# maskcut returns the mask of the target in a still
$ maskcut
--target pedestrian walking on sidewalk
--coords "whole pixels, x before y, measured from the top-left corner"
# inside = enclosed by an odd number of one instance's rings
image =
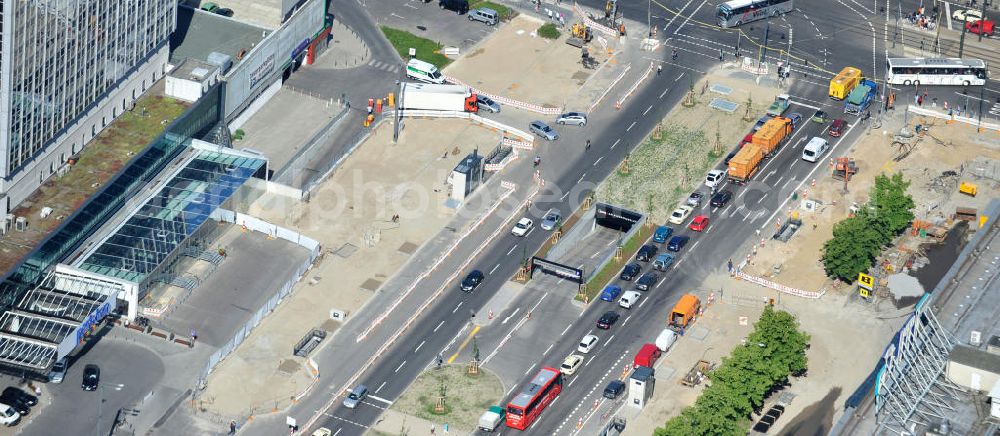
[[[229,424],[229,435],[235,435],[237,430],[237,425],[235,421],[231,420]]]
[[[658,65],[657,68],[657,75],[659,76],[661,74],[662,70],[662,65]]]
[[[586,151],[590,151],[589,150],[591,146],[591,140],[589,139],[587,139],[585,149]]]

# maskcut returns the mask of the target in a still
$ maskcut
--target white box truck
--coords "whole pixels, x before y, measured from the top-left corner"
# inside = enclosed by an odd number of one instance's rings
[[[477,101],[477,95],[473,93],[466,87],[459,85],[415,83],[401,83],[399,107],[404,110],[431,110],[465,112],[477,112],[478,108]]]

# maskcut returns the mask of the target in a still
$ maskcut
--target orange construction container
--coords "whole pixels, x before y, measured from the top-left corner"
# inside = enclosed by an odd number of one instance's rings
[[[778,146],[792,131],[792,125],[790,119],[782,117],[774,117],[763,125],[753,136],[752,143],[759,146],[762,150],[765,156],[769,156],[776,150]]]
[[[737,184],[745,184],[758,171],[760,162],[763,160],[764,154],[760,147],[751,143],[741,148],[737,154],[730,160],[729,165],[728,174],[729,180]]]
[[[670,316],[669,325],[676,328],[682,328],[687,327],[693,318],[697,315],[700,308],[700,302],[698,298],[691,294],[684,294],[673,309]]]

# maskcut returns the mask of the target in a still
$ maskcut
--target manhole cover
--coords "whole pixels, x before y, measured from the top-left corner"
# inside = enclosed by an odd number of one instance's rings
[[[696,326],[691,328],[687,335],[687,336],[699,341],[703,340],[707,337],[709,332],[707,328],[701,327]]]
[[[278,368],[278,372],[287,376],[289,376],[301,369],[301,365],[295,361],[290,359],[284,359]]]
[[[355,252],[358,250],[358,247],[350,243],[346,243],[337,249],[332,251],[332,253],[343,258],[347,258],[351,256]]]
[[[710,107],[730,113],[732,113],[737,109],[738,105],[737,103],[726,100],[719,98],[715,98],[710,102]]]
[[[408,241],[401,244],[397,251],[407,254],[413,254],[416,250],[418,248],[417,245],[411,242]]]

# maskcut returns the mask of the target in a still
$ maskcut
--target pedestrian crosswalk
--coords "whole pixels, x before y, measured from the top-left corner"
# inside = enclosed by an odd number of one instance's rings
[[[400,71],[400,67],[394,63],[386,62],[372,59],[374,60],[369,61],[367,65],[380,70],[389,72],[394,73]]]

